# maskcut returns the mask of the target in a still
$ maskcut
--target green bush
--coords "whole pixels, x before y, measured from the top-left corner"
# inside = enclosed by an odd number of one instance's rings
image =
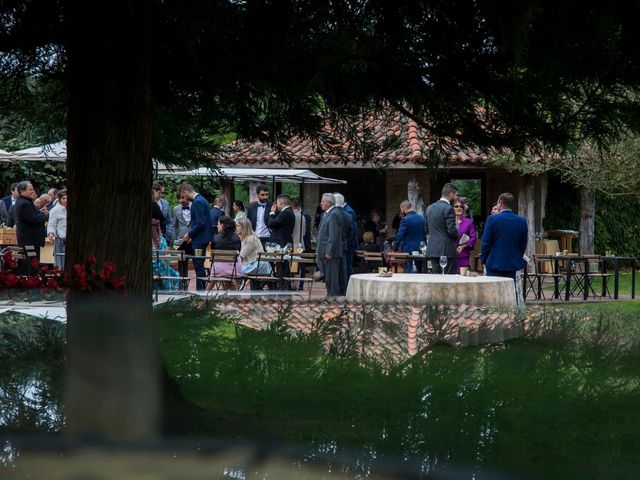
[[[640,259],[640,222],[636,219],[640,208],[640,196],[609,197],[597,192],[595,210],[595,253],[603,253],[608,249],[618,255],[634,256]],[[556,177],[550,175],[546,208],[546,215],[543,223],[546,230],[565,229],[579,230],[581,213],[580,208],[580,196],[579,189],[569,184],[563,183]]]

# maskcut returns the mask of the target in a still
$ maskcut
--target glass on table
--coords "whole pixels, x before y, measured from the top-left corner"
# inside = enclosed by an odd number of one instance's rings
[[[447,266],[448,260],[447,256],[443,256],[445,255],[441,256],[440,255],[439,263],[442,271],[442,275],[444,275],[446,266]]]
[[[427,247],[425,242],[421,240],[419,248],[422,255],[426,255],[426,253]]]

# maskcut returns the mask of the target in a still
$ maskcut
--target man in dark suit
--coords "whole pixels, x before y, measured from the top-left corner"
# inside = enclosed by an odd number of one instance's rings
[[[182,237],[183,242],[191,243],[193,249],[201,249],[204,256],[207,246],[211,240],[212,227],[210,222],[209,205],[202,195],[198,194],[191,185],[187,183],[183,183],[180,187],[179,191],[181,195],[185,195],[187,199],[191,201],[190,217],[191,218],[189,231]],[[194,259],[193,260],[195,272],[198,278],[196,285],[196,290],[205,290],[206,280],[202,279],[206,277],[206,271],[204,267],[204,258]]]
[[[10,190],[11,194],[7,196],[2,198],[2,200],[5,204],[5,205],[7,212],[8,212],[11,206],[14,205],[17,198],[18,197],[17,188],[18,183],[16,182],[11,184]]]
[[[328,298],[340,296],[340,289],[339,280],[342,258],[344,252],[342,228],[343,223],[341,210],[335,206],[335,198],[332,193],[323,194],[320,205],[324,213],[323,217],[318,229],[316,257],[318,264],[322,264],[322,270],[324,273],[325,282]]]
[[[247,208],[246,213],[247,217],[250,221],[256,235],[261,240],[263,247],[270,241],[270,232],[268,226],[268,218],[272,208],[272,203],[268,201],[269,195],[269,190],[267,186],[263,184],[259,184],[256,189],[256,193],[258,198],[258,202],[252,204]]]
[[[48,217],[48,212],[45,207],[40,210],[33,204],[36,197],[35,190],[30,182],[22,181],[17,186],[18,197],[14,206],[16,224],[17,244],[22,247],[29,246],[33,246],[36,254],[35,258],[40,259],[40,248],[44,246],[45,238],[46,234],[45,223]],[[28,273],[30,258],[23,265],[22,270]]]
[[[482,259],[487,276],[495,276],[511,278],[515,280],[516,271],[525,268],[526,263],[523,257],[526,250],[528,238],[528,228],[526,219],[515,214],[512,210],[514,199],[513,195],[509,193],[502,193],[499,197],[497,205],[499,213],[488,217],[485,223],[482,241]]]
[[[347,283],[349,278],[353,273],[353,259],[358,246],[358,239],[359,237],[358,232],[357,215],[353,209],[345,200],[343,195],[338,193],[334,193],[336,200],[336,206],[340,207],[345,212],[349,214],[351,219],[350,226],[350,237],[345,253],[346,279]],[[346,283],[345,285],[345,293],[346,291]]]
[[[267,225],[271,232],[270,239],[281,247],[283,247],[287,244],[293,245],[293,232],[295,225],[295,215],[291,207],[291,200],[289,195],[278,195],[276,203],[272,207],[267,220]]]
[[[433,273],[441,273],[442,271],[439,261],[441,256],[447,256],[447,264],[444,271],[447,274],[455,274],[457,267],[457,250],[458,232],[455,220],[455,215],[452,206],[452,202],[457,198],[459,190],[457,186],[451,183],[448,183],[443,186],[441,197],[439,200],[428,206],[426,213],[426,232],[428,236],[427,251],[427,255],[431,261],[432,265]]]
[[[338,193],[333,193],[336,204],[337,213],[339,213],[341,217],[342,243],[343,252],[339,277],[339,292],[341,296],[345,296],[350,275],[349,273],[348,262],[353,258],[349,256],[349,251],[353,237],[352,233],[354,224],[352,216],[342,207],[345,205],[343,196]],[[357,242],[357,232],[356,235],[356,244]]]
[[[221,217],[225,215],[224,208],[225,203],[224,199],[220,197],[216,197],[213,202],[213,206],[210,210],[210,218],[213,231],[212,232],[212,239],[217,231],[217,226]]]
[[[420,243],[425,241],[425,218],[414,211],[412,203],[408,200],[404,200],[400,205],[400,210],[402,214],[402,218],[393,244],[395,250],[405,252],[410,254],[414,251],[419,251],[420,247]],[[410,260],[405,263],[404,271],[407,273],[413,273],[413,262]],[[415,263],[420,263],[417,267],[418,271],[421,271],[421,261]]]

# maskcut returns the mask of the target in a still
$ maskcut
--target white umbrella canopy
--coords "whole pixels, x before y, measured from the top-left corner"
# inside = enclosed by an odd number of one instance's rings
[[[17,161],[66,161],[67,155],[66,140],[62,140],[62,141],[55,143],[33,147],[13,152],[12,151],[11,158],[12,160]]]
[[[4,150],[0,149],[0,162],[4,161],[6,162],[10,162],[12,159],[13,158],[11,154],[8,152]]]
[[[190,170],[171,170],[163,166],[159,166],[158,175],[202,176],[215,176],[227,178],[231,180],[246,181],[268,181],[298,183],[347,184],[345,180],[335,179],[321,176],[309,170],[291,169],[274,169],[252,168],[234,168],[222,167],[218,169],[211,169],[206,167],[202,167]]]

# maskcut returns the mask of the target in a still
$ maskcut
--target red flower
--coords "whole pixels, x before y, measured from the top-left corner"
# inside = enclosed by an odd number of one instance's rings
[[[116,270],[116,264],[113,262],[104,262],[103,267],[103,274],[106,278],[107,277],[111,276]]]
[[[15,274],[11,273],[8,273],[4,275],[4,283],[7,288],[12,288],[16,286],[18,282],[18,278]]]
[[[31,260],[31,264],[32,268],[37,269],[39,268],[40,264],[39,260],[36,258],[34,258]]]
[[[59,286],[55,278],[48,278],[47,283],[47,287],[51,289],[58,289],[59,287]]]
[[[89,265],[93,265],[97,264],[97,259],[95,255],[96,254],[89,254],[86,262]]]

